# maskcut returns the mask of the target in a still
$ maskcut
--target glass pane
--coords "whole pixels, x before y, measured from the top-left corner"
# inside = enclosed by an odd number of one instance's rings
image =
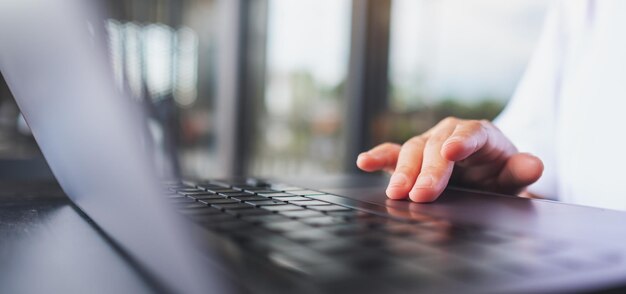
[[[171,152],[178,155],[176,162],[184,174],[208,177],[217,174],[219,169],[210,169],[215,166],[214,137],[212,122],[214,91],[214,58],[216,34],[215,17],[216,4],[214,0],[196,0],[194,1],[173,1],[165,3],[158,3],[151,1],[134,1],[130,3],[111,1],[110,8],[113,17],[107,21],[110,55],[113,69],[119,85],[131,93],[134,99],[146,105],[151,120],[148,126],[154,139],[156,146],[165,154]],[[166,160],[164,156],[159,157],[157,152],[157,160]]]
[[[173,151],[186,166],[186,174],[210,175],[215,169],[209,170],[214,157],[212,139],[211,118],[214,93],[213,88],[213,58],[215,49],[215,0],[163,1],[138,0],[134,1],[109,0],[102,2],[110,18],[104,23],[108,36],[108,46],[112,69],[119,87],[129,92],[138,103],[144,104],[151,118],[149,128],[156,144],[163,151]],[[2,79],[0,79],[0,137],[3,142],[0,146],[0,157],[28,157],[37,156],[37,149],[27,127]],[[165,157],[157,155],[157,159],[164,163]]]
[[[350,33],[350,18],[351,0],[269,0],[266,89],[262,109],[258,110],[257,135],[253,152],[252,173],[259,175],[294,173],[337,172],[341,167],[344,142],[343,117],[345,110],[342,88],[347,73]]]
[[[446,116],[455,116],[465,118],[494,118],[501,110],[513,92],[521,76],[539,35],[547,4],[544,0],[511,0],[507,1],[489,0],[393,0],[391,24],[389,107],[384,126],[384,138],[376,138],[377,141],[391,140],[400,141],[427,129]]]

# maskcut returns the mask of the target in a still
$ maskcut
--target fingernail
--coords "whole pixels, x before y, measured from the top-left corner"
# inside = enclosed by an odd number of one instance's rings
[[[405,186],[407,182],[407,176],[401,173],[394,173],[391,178],[389,183],[389,187],[392,187]]]
[[[419,176],[416,182],[415,183],[414,187],[419,188],[428,188],[432,187],[433,182],[432,177],[428,176]]]

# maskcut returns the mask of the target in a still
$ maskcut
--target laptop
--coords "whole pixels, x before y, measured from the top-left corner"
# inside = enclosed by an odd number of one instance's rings
[[[157,174],[146,148],[143,112],[114,83],[106,58],[101,11],[93,1],[69,0],[59,1],[22,0],[0,2],[0,68],[57,180],[79,210],[125,253],[124,257],[148,278],[155,292],[176,293],[397,293],[417,292],[516,293],[589,292],[620,288],[626,284],[626,213],[449,187],[436,203],[426,204],[387,200],[384,194],[386,178],[373,176],[352,176],[325,178],[263,180],[251,178],[183,180]]]

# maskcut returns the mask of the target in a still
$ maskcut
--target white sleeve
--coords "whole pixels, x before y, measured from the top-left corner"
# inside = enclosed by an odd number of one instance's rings
[[[559,89],[563,47],[561,25],[561,10],[558,2],[553,2],[548,14],[537,46],[524,75],[514,95],[500,115],[496,118],[495,123],[502,131],[516,146],[520,152],[529,152],[541,158],[545,167],[544,172],[539,181],[529,187],[529,192],[548,198],[554,199],[558,197],[558,179],[557,175],[555,134],[557,109],[557,99]]]

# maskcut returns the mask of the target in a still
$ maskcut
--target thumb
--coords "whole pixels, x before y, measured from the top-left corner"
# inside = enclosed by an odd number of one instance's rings
[[[517,153],[508,158],[498,177],[497,181],[500,188],[504,191],[516,192],[525,187],[537,181],[542,175],[544,168],[542,161],[537,157],[528,153]]]

